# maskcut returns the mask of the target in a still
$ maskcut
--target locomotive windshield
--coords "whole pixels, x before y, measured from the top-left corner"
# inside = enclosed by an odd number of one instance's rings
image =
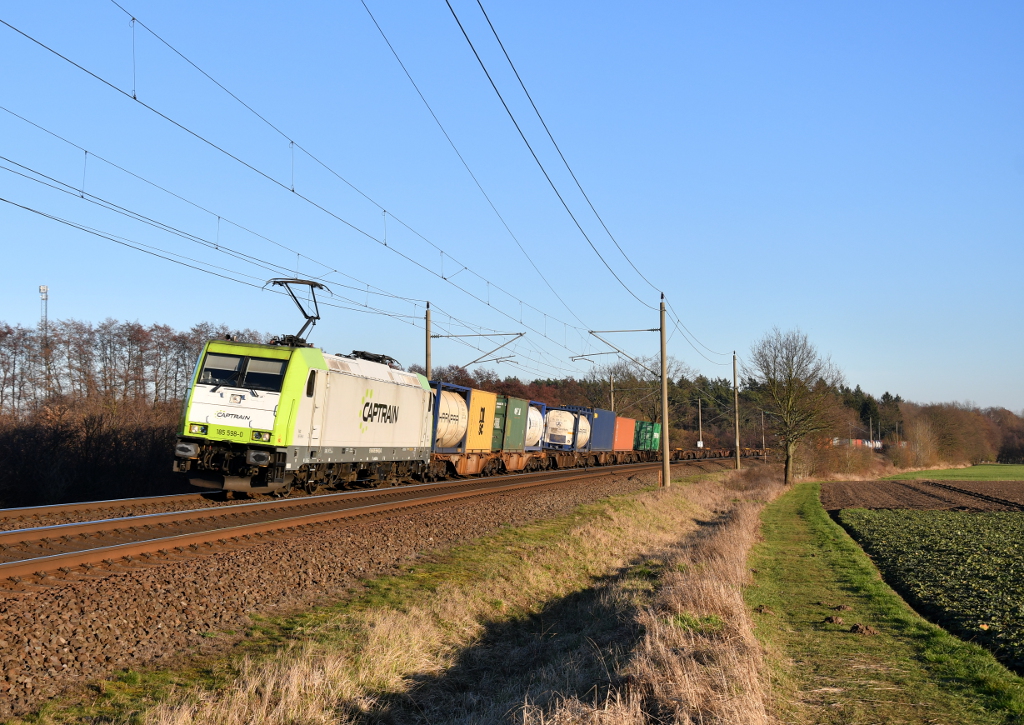
[[[287,365],[287,360],[270,359],[210,353],[206,357],[198,383],[219,387],[227,386],[274,392],[280,392]]]
[[[206,357],[205,363],[198,382],[202,384],[217,385],[236,385],[238,380],[242,362],[245,359],[241,356],[217,354],[210,353]]]
[[[243,387],[275,392],[281,392],[287,361],[283,360],[258,358],[249,358],[246,366]]]

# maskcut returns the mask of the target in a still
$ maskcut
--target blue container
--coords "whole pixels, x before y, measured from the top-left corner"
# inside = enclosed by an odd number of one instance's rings
[[[591,437],[589,449],[593,451],[610,451],[614,450],[616,415],[613,411],[601,409],[593,409]]]

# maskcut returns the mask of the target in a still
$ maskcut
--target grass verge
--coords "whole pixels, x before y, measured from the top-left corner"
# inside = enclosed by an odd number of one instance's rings
[[[1024,722],[1024,681],[1007,670],[981,647],[963,642],[917,615],[883,582],[870,560],[842,528],[830,519],[820,504],[818,483],[802,483],[767,507],[762,514],[764,539],[752,552],[750,564],[755,571],[754,583],[744,592],[748,605],[755,610],[757,636],[767,648],[773,674],[773,694],[777,716],[786,722],[859,724],[875,722],[972,724]],[[853,624],[865,625],[877,634],[867,635],[850,632]]]
[[[925,479],[934,480],[957,480],[966,481],[970,480],[985,481],[1008,480],[1024,480],[1024,465],[1014,464],[981,464],[965,468],[958,468],[907,472],[889,476],[885,480]]]
[[[578,509],[569,516],[501,532],[473,544],[420,560],[401,574],[369,582],[347,602],[292,617],[264,620],[251,630],[235,655],[172,671],[124,673],[113,681],[98,683],[89,696],[50,704],[29,722],[219,723],[332,723],[428,721],[433,723],[552,722],[551,716],[625,702],[619,722],[644,722],[644,708],[672,708],[679,692],[645,687],[639,676],[675,666],[674,641],[742,641],[734,632],[747,616],[738,593],[746,547],[725,566],[739,575],[713,569],[721,556],[713,546],[686,553],[695,532],[756,532],[756,509],[730,526],[730,511],[753,506],[764,491],[744,484],[730,489],[726,475],[700,475],[672,489],[618,497]],[[693,600],[690,586],[675,589],[665,583],[684,583],[704,568],[715,587],[734,591],[735,604]],[[745,669],[755,701],[758,671],[748,647],[731,649],[734,660],[691,664],[717,674]],[[737,698],[721,676],[691,693],[694,709],[718,707]],[[664,632],[655,642],[645,635],[652,631]]]

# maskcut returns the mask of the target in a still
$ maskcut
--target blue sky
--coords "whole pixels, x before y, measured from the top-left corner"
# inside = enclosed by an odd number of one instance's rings
[[[38,284],[51,286],[50,316],[98,321],[108,316],[184,327],[205,320],[278,332],[294,331],[301,322],[287,300],[257,288],[284,269],[325,277],[336,296],[312,340],[329,351],[374,350],[411,364],[422,359],[422,300],[431,300],[440,330],[528,332],[502,373],[528,378],[587,371],[569,355],[603,348],[585,330],[655,327],[656,313],[633,298],[602,265],[550,189],[492,91],[444,2],[366,2],[508,226],[570,309],[559,302],[494,214],[423,105],[359,2],[128,2],[130,12],[284,132],[273,131],[137,25],[134,70],[130,18],[108,1],[7,3],[0,18],[117,86],[121,94],[0,25],[0,105],[90,151],[86,154],[0,110],[0,166],[24,165],[85,192],[210,242],[280,266],[270,271],[0,170],[0,198],[196,261],[189,263],[256,284],[246,286],[155,258],[0,202],[0,239],[7,276],[0,288],[0,320],[31,325],[39,318]],[[582,185],[624,250],[708,349],[742,354],[770,327],[800,328],[867,390],[922,401],[957,400],[1024,409],[1024,346],[1020,318],[1024,303],[1024,6],[1018,3],[543,3],[485,3],[507,49]],[[658,293],[629,268],[576,189],[522,94],[474,1],[451,1],[538,154],[591,239],[633,293],[655,307]],[[701,348],[706,360],[677,331],[669,352],[711,377],[731,374],[726,358]],[[451,340],[437,340],[434,364],[467,363],[481,353]],[[131,100],[137,98],[267,175],[272,182]],[[615,338],[635,355],[657,352],[656,335],[637,334]],[[97,160],[100,156],[208,210],[202,211]],[[289,139],[308,150],[373,202],[296,150]],[[403,300],[354,290],[368,283]],[[366,314],[366,304],[407,318]]]

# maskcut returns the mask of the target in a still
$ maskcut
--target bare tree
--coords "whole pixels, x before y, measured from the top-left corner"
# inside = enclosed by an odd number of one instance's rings
[[[637,361],[619,360],[613,363],[593,366],[583,380],[595,387],[596,399],[590,404],[599,407],[608,407],[612,380],[614,379],[616,412],[638,416],[646,420],[661,422],[661,408],[660,359],[659,355],[637,356]],[[673,381],[685,377],[691,377],[696,373],[683,362],[669,355],[667,363],[669,380]]]
[[[749,361],[744,364],[744,376],[752,382],[751,389],[754,398],[770,417],[773,431],[785,447],[785,483],[792,484],[795,448],[807,436],[831,429],[839,403],[835,390],[843,381],[842,372],[834,365],[829,357],[820,355],[804,333],[797,330],[783,332],[775,328],[752,346]]]

